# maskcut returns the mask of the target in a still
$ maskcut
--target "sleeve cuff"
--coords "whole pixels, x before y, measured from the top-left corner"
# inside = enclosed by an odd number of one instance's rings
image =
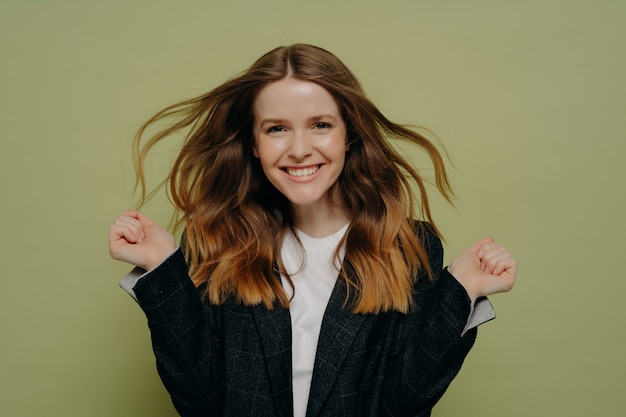
[[[469,331],[491,320],[495,319],[496,315],[492,305],[486,297],[480,297],[473,303],[469,300],[469,296],[464,288],[456,278],[449,273],[449,269],[446,267],[444,271],[458,286],[462,290],[465,295],[464,298],[469,301],[469,312],[467,315],[467,320],[460,336],[464,336]]]
[[[495,319],[496,315],[492,305],[487,297],[482,297],[478,299],[474,303],[470,305],[470,311],[466,326],[463,330],[461,336],[465,335],[466,332],[483,324],[491,320]]]
[[[164,259],[162,263],[158,265],[150,271],[147,271],[140,267],[136,267],[132,270],[125,276],[122,279],[119,283],[119,286],[129,294],[134,300],[138,302],[138,300],[134,288],[139,281],[141,279],[148,274],[159,267],[163,262],[167,261],[179,248],[176,248],[169,256]]]

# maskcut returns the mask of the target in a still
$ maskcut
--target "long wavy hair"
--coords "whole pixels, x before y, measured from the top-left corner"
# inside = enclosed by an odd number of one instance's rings
[[[280,250],[284,234],[294,228],[289,201],[269,183],[253,151],[253,102],[263,86],[287,77],[314,82],[326,89],[336,100],[346,126],[349,147],[343,171],[334,187],[338,187],[351,216],[351,222],[342,242],[345,246],[344,268],[340,271],[340,279],[346,280],[346,300],[354,313],[408,312],[412,305],[412,290],[420,272],[431,280],[432,274],[423,244],[416,235],[414,218],[427,219],[435,233],[439,234],[431,216],[425,182],[420,173],[395,150],[388,139],[396,138],[415,144],[427,154],[433,164],[436,187],[448,201],[452,195],[442,156],[432,142],[412,129],[389,121],[366,96],[356,77],[336,56],[321,48],[304,44],[296,44],[277,48],[260,57],[248,70],[203,95],[171,105],[154,115],[138,130],[133,147],[138,186],[141,190],[140,205],[144,204],[147,198],[143,166],[148,153],[157,143],[177,132],[185,132],[185,141],[164,183],[169,195],[179,214],[174,229],[184,228],[184,238],[181,244],[186,257],[191,278],[198,287],[203,286],[211,303],[222,304],[229,296],[246,305],[264,304],[269,310],[277,305],[288,306],[290,301],[275,273],[283,272]],[[169,126],[144,140],[146,129],[163,121],[169,121]],[[411,183],[416,185],[418,196],[414,195]]]

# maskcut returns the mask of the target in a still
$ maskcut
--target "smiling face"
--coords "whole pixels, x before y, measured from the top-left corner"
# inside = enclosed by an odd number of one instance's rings
[[[329,191],[339,177],[344,167],[346,148],[346,128],[337,104],[329,92],[318,84],[288,77],[267,85],[261,89],[254,102],[254,125],[253,130],[255,141],[254,155],[259,158],[264,172],[269,181],[290,201],[295,210],[306,207],[322,210],[329,210],[332,204],[338,204],[336,196],[331,196]]]

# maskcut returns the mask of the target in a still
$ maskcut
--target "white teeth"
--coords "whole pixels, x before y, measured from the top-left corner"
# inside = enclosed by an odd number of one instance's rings
[[[310,167],[298,169],[294,168],[287,168],[286,171],[287,171],[289,175],[298,177],[303,176],[311,175],[315,173],[319,170],[319,166],[314,166]]]

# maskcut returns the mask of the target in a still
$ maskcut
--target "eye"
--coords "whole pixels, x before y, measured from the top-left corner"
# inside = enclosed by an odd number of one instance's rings
[[[315,122],[314,128],[319,130],[328,129],[332,127],[330,123],[324,122],[317,122],[316,124]]]
[[[277,125],[273,126],[272,126],[266,129],[266,133],[270,134],[273,133],[279,133],[284,131],[285,130],[283,126]]]

